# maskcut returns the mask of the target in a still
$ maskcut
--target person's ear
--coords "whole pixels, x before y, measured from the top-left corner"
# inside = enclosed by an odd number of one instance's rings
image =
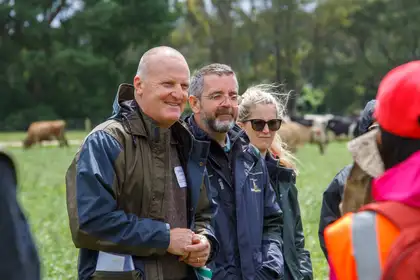
[[[198,114],[200,112],[200,108],[201,108],[199,99],[195,96],[190,95],[188,99],[189,103],[191,109],[194,114]]]
[[[137,95],[141,96],[143,91],[142,90],[143,84],[142,80],[140,76],[136,75],[134,78],[133,83],[133,87],[134,85],[135,90],[134,90]]]

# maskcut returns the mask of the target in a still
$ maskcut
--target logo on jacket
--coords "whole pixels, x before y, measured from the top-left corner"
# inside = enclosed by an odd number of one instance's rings
[[[257,179],[251,179],[252,183],[253,187],[252,185],[251,191],[253,192],[257,192],[257,193],[261,192],[261,190],[256,184]]]
[[[244,170],[245,176],[248,176],[250,170],[252,166],[251,166],[246,162],[242,163],[244,164]]]

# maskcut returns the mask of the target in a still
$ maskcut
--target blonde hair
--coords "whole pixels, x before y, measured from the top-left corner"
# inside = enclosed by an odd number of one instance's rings
[[[271,84],[261,84],[259,85],[255,85],[248,88],[239,99],[238,118],[238,122],[244,122],[249,118],[253,110],[257,104],[271,105],[275,105],[277,116],[277,118],[284,119],[286,115],[286,107],[290,93],[285,93],[278,89],[282,85],[278,86]],[[277,132],[269,150],[271,154],[277,155],[280,159],[279,163],[286,167],[294,169],[297,174],[296,159],[288,149],[286,143],[282,142],[281,138],[278,132]]]

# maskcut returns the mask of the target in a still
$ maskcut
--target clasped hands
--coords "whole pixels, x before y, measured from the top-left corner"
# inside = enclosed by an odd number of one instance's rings
[[[205,236],[200,234],[196,234],[192,231],[188,229],[182,228],[176,228],[170,230],[170,242],[169,246],[167,250],[171,254],[180,256],[180,261],[183,261],[189,265],[195,267],[204,267],[209,257],[211,248],[210,244],[208,240]]]

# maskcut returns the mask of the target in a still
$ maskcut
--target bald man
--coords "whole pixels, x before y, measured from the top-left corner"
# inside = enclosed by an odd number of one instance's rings
[[[205,165],[209,148],[208,143],[195,140],[184,124],[179,119],[186,104],[190,73],[186,60],[177,50],[167,47],[157,47],[146,52],[141,59],[132,84],[120,84],[113,106],[113,115],[105,122],[94,128],[79,149],[66,174],[67,204],[73,242],[79,250],[78,276],[80,280],[95,279],[118,279],[167,280],[200,279],[200,269],[213,259],[218,250],[218,244],[210,223],[215,211],[215,205],[211,199]]]

